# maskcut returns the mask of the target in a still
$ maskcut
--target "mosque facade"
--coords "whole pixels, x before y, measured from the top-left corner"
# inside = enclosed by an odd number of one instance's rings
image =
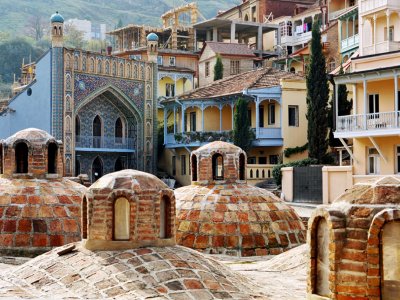
[[[34,127],[48,132],[64,144],[64,175],[72,177],[85,172],[93,182],[105,174],[127,168],[154,172],[156,165],[156,153],[153,149],[157,143],[156,138],[157,123],[156,112],[156,89],[157,67],[154,63],[122,58],[103,53],[95,53],[78,49],[71,49],[63,47],[63,17],[57,13],[51,16],[51,29],[52,47],[35,63],[35,73],[31,79],[0,113],[0,138],[5,138],[25,128]]]

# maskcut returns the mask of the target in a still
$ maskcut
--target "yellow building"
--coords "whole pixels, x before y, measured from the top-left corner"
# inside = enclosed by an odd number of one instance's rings
[[[392,0],[375,1],[371,0],[361,0],[357,3],[359,7],[360,41],[359,50],[361,55],[351,60],[351,73],[334,77],[336,88],[340,84],[352,85],[355,92],[353,99],[353,114],[346,116],[336,116],[336,128],[334,136],[341,139],[342,143],[347,147],[345,139],[353,139],[353,151],[348,150],[353,158],[353,183],[366,180],[381,175],[392,175],[400,173],[400,128],[399,95],[400,51],[400,24],[399,20],[400,8],[400,2]],[[338,111],[338,103],[336,98],[336,111]]]
[[[165,152],[159,165],[178,181],[182,185],[190,184],[190,175],[189,156],[190,152],[210,141],[219,140],[232,141],[233,119],[236,101],[240,98],[244,98],[249,101],[248,112],[251,119],[251,127],[254,131],[255,137],[252,147],[248,154],[247,180],[253,184],[271,177],[272,169],[274,165],[282,161],[296,160],[306,157],[307,153],[296,154],[288,158],[283,157],[283,149],[291,147],[302,146],[307,142],[306,97],[306,87],[304,77],[270,68],[263,68],[228,77],[205,86],[183,94],[175,99],[166,99],[160,102],[164,109],[164,136]]]

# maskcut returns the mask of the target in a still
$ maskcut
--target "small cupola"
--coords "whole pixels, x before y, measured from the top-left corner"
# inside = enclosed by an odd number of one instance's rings
[[[204,146],[192,152],[191,156],[192,176],[192,183],[196,182],[199,184],[211,184],[241,182],[245,182],[246,178],[246,153],[240,148],[230,143],[219,141],[215,141]]]
[[[56,13],[52,15],[50,19],[51,25],[51,35],[52,47],[63,47],[63,31],[64,19],[62,15],[57,12]]]
[[[33,128],[29,128],[18,132],[12,136],[1,142],[0,148],[1,168],[0,172],[9,177],[40,178],[44,178],[48,177],[53,178],[62,177],[63,173],[62,169],[62,142],[57,140],[46,132],[42,130]]]

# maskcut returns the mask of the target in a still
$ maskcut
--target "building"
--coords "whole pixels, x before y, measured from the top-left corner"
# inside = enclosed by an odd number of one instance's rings
[[[286,204],[272,193],[260,188],[248,185],[246,181],[246,154],[242,149],[229,143],[218,141],[207,144],[192,152],[190,158],[191,164],[192,184],[175,190],[177,209],[177,229],[176,238],[178,244],[204,252],[226,254],[236,256],[275,255],[304,243],[305,239],[305,230],[304,225],[294,209]]]
[[[255,69],[259,61],[253,51],[246,44],[230,43],[207,41],[204,45],[200,53],[199,63],[198,61],[199,86],[204,86],[213,82],[214,80],[214,69],[218,56],[220,57],[223,65],[223,79],[231,75],[235,75]]]
[[[97,24],[93,23],[90,21],[85,19],[83,20],[75,18],[76,19],[68,19],[65,23],[66,26],[71,26],[78,30],[83,32],[84,36],[83,35],[84,40],[88,41],[91,40],[102,40],[102,41],[106,39],[106,24]]]
[[[356,184],[337,199],[329,206],[319,206],[312,214],[309,220],[307,238],[309,246],[310,261],[308,265],[307,298],[311,300],[334,299],[363,299],[367,300],[392,299],[398,299],[400,292],[400,271],[399,256],[400,246],[398,238],[400,230],[400,195],[399,191],[400,181],[392,176],[388,176],[366,183],[360,183]]]
[[[395,175],[400,172],[399,103],[399,87],[398,75],[400,68],[398,62],[400,55],[400,39],[397,34],[400,30],[399,20],[400,4],[396,2],[386,1],[379,3],[372,1],[358,1],[358,20],[360,36],[359,43],[359,57],[352,57],[350,71],[344,75],[338,75],[334,77],[336,88],[341,84],[351,85],[353,90],[353,110],[351,115],[341,116],[336,113],[336,128],[334,134],[335,138],[339,138],[351,154],[353,161],[353,183],[368,180],[375,177],[385,175]],[[351,139],[353,146],[352,150],[348,148],[348,144],[344,139]],[[336,99],[335,104],[337,113],[338,104]]]
[[[157,69],[155,64],[75,49],[63,48],[63,17],[57,13],[51,17],[52,48],[36,62],[34,70],[29,82],[23,83],[19,94],[13,97],[0,114],[0,137],[7,137],[24,128],[35,127],[50,132],[58,140],[62,140],[64,147],[64,175],[69,176],[87,172],[92,181],[107,173],[126,168],[133,168],[154,172],[156,165],[156,153],[152,150],[157,143],[156,90]]]
[[[25,256],[32,257],[50,250],[55,247],[81,240],[81,200],[86,190],[84,186],[63,178],[64,150],[62,142],[57,140],[46,132],[38,129],[29,128],[18,132],[4,140],[0,140],[0,225],[0,254],[7,256]]]
[[[189,185],[191,181],[189,163],[188,159],[190,152],[210,141],[221,140],[232,141],[233,120],[235,104],[240,97],[250,101],[248,110],[255,136],[253,146],[248,155],[247,179],[252,184],[270,178],[273,166],[283,160],[294,160],[302,158],[306,153],[295,155],[289,158],[283,157],[283,149],[290,147],[302,146],[307,143],[306,128],[306,88],[304,78],[298,75],[269,68],[263,68],[224,78],[205,86],[183,94],[175,99],[166,99],[161,101],[164,111],[164,137],[165,151],[159,165],[183,185]]]

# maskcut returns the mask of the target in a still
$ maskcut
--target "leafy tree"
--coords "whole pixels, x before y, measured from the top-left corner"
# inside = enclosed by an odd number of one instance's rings
[[[0,75],[4,83],[12,83],[14,74],[16,74],[17,79],[20,75],[21,70],[20,70],[23,59],[25,59],[25,63],[29,62],[29,60],[34,61],[43,53],[42,49],[35,47],[25,39],[19,38],[14,39],[5,41],[0,44]]]
[[[85,50],[93,51],[95,52],[99,52],[102,50],[106,49],[106,41],[104,40],[89,40],[85,46]]]
[[[308,129],[307,128],[309,158],[315,158],[320,164],[322,161],[326,154],[328,146],[327,133],[328,135],[328,111],[329,89],[326,72],[326,65],[325,58],[322,52],[321,36],[319,22],[314,19],[312,31],[312,37],[310,45],[311,52],[310,57],[310,62],[306,80],[307,88],[307,111]]]
[[[352,100],[348,100],[348,93],[346,85],[339,85],[338,88],[338,115],[350,115],[352,108]],[[328,111],[328,127],[330,128],[329,137],[329,144],[332,148],[333,147],[341,146],[341,142],[337,139],[334,138],[333,133],[333,110],[335,103],[335,98],[334,100],[335,95],[333,93],[330,103],[330,107]],[[343,68],[342,64],[340,67],[339,74],[340,75],[344,74]]]
[[[233,140],[235,145],[241,148],[246,152],[250,150],[252,142],[254,138],[254,134],[250,127],[250,121],[248,115],[248,103],[245,99],[239,98],[236,104],[236,109],[234,115],[234,119]]]
[[[66,47],[68,47],[82,49],[84,45],[84,32],[79,30],[74,26],[70,24],[65,24],[64,27],[64,43]]]
[[[214,81],[218,80],[223,78],[223,65],[222,60],[220,56],[221,55],[217,55],[216,65],[215,63],[214,68]]]
[[[29,18],[27,26],[27,32],[28,36],[32,37],[35,41],[39,41],[43,38],[45,29],[48,25],[46,21],[45,23],[44,21],[40,15],[34,15]]]

